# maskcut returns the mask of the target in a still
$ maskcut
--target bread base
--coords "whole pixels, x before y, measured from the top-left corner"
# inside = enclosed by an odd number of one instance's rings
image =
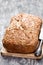
[[[1,55],[4,56],[10,56],[15,57],[26,58],[35,59],[39,59],[43,58],[43,45],[42,48],[42,52],[41,56],[37,57],[33,54],[35,53],[28,54],[24,54],[18,53],[11,53],[7,52],[5,48],[3,47],[1,50]]]

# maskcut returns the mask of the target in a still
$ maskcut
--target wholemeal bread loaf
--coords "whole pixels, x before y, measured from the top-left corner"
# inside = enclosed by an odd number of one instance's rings
[[[8,52],[9,52],[16,53],[14,52],[21,53],[31,53],[35,51],[38,47],[39,43],[39,39],[38,39],[41,27],[41,23],[42,23],[41,19],[36,16],[29,14],[21,13],[23,14],[19,14],[11,18],[10,24],[8,28],[7,27],[2,43],[3,41],[3,46],[5,47]]]

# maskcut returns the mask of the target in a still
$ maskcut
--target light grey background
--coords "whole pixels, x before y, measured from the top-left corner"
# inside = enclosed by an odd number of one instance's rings
[[[0,0],[0,51],[2,47],[2,40],[5,29],[9,24],[10,20],[11,17],[19,13],[23,12],[36,15],[43,19],[43,0]],[[17,58],[13,57],[15,58],[11,57],[2,57],[0,54],[0,65],[43,65],[43,59],[39,60],[26,59],[22,58]]]

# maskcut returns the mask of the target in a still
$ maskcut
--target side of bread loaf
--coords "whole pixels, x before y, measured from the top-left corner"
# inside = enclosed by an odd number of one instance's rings
[[[37,48],[39,44],[39,40],[38,39],[40,31],[42,21],[41,20],[41,19],[33,15],[29,14],[22,13],[24,14],[19,14],[15,16],[12,18],[9,26],[6,30],[3,40],[3,46],[5,47],[8,52],[11,52],[15,53],[13,52],[22,53],[30,53],[34,52]]]

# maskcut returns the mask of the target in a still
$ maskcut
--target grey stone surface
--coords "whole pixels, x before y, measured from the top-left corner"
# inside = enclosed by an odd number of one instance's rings
[[[36,15],[42,18],[43,20],[43,0],[0,0],[0,51],[2,47],[2,41],[3,35],[5,31],[5,28],[9,25],[10,21],[10,18],[15,15],[19,13],[22,13],[23,12]],[[39,60],[26,59],[22,58],[17,58],[13,57],[15,58],[11,57],[2,57],[0,54],[0,65],[43,65],[43,59]]]

